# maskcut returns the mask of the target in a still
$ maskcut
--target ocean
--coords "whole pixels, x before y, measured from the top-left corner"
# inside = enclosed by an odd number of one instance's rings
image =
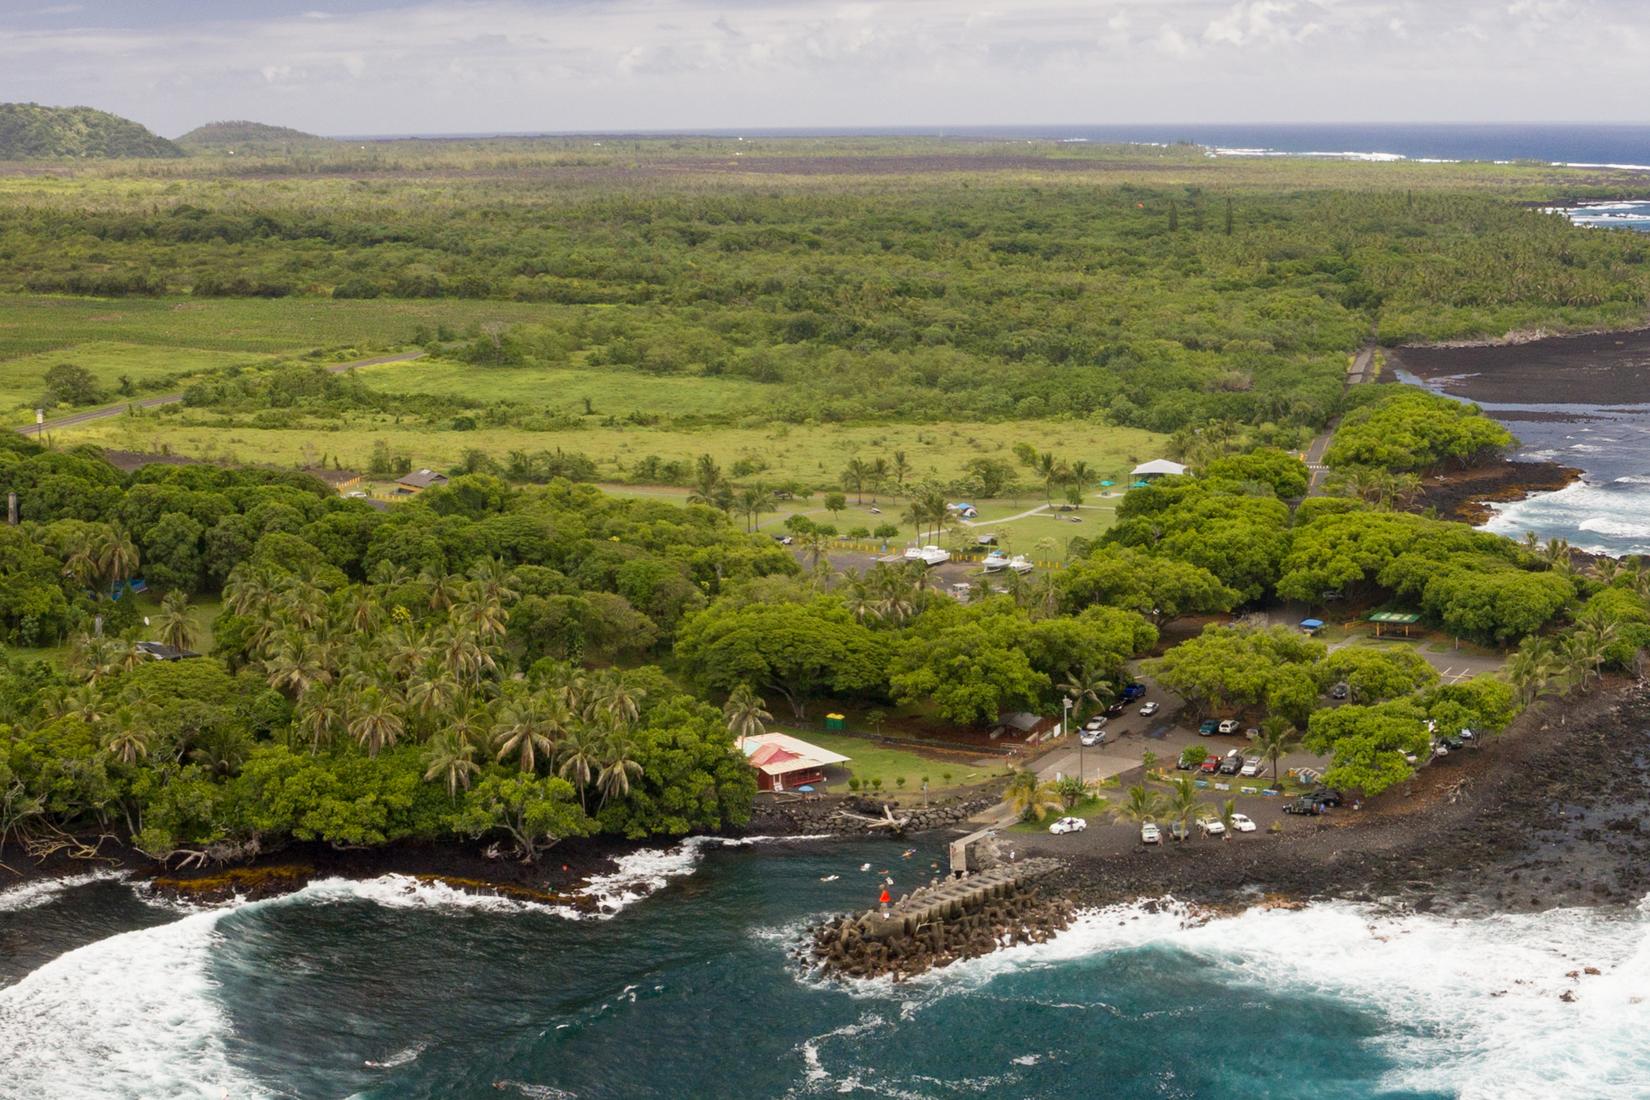
[[[89,876],[64,886],[30,885],[0,895],[0,1097],[111,1097],[863,1097],[1510,1098],[1643,1096],[1650,1076],[1650,911],[1575,910],[1471,919],[1386,915],[1366,906],[1337,902],[1204,919],[1172,903],[1092,910],[1048,944],[1011,949],[900,984],[821,982],[792,957],[810,921],[869,902],[884,867],[905,887],[928,875],[942,848],[925,841],[910,861],[889,841],[820,840],[728,846],[705,840],[634,856],[603,886],[618,912],[603,920],[397,878],[318,881],[292,896],[191,913],[152,901],[121,879]]]

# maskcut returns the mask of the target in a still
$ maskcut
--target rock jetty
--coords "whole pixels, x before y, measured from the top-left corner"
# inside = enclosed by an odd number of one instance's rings
[[[1004,947],[1043,942],[1070,925],[1075,910],[1071,900],[1043,892],[1039,880],[1061,867],[1057,860],[1041,859],[1000,864],[975,874],[953,878],[902,897],[884,910],[880,908],[826,922],[812,932],[808,960],[829,976],[872,979],[887,975],[898,981],[962,959],[982,956]]]

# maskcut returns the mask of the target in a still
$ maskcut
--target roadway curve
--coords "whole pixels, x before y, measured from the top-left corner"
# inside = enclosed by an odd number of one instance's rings
[[[150,408],[182,402],[183,393],[172,393],[85,411],[15,429],[23,435],[38,435],[42,433],[121,415],[131,408]],[[326,368],[333,373],[342,373],[356,368],[415,360],[425,356],[425,351],[419,351],[364,359],[332,365]]]

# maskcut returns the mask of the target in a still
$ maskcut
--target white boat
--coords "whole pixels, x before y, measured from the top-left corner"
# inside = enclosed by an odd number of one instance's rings
[[[1009,566],[1010,558],[1005,552],[999,549],[994,549],[988,553],[982,561],[982,566],[985,572],[997,572]]]
[[[1035,567],[1034,563],[1023,555],[1016,555],[1007,561],[1007,567],[1014,572],[1022,575],[1030,573]]]
[[[950,557],[949,553],[940,547],[932,545],[918,547],[914,546],[906,549],[903,555],[907,561],[919,561],[928,567],[933,567],[948,561]]]

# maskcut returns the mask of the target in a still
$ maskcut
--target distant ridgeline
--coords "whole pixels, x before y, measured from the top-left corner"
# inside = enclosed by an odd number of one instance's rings
[[[176,144],[191,153],[221,153],[225,152],[282,154],[329,147],[334,144],[333,140],[290,128],[248,121],[222,121],[205,124],[177,138]]]
[[[0,103],[0,160],[71,157],[82,158],[170,158],[185,155],[177,145],[133,121],[88,107],[49,107],[31,103]]]

